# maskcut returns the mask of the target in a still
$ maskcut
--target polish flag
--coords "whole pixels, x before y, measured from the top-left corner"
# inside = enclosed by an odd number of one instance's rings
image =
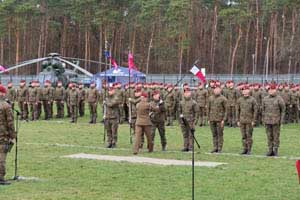
[[[205,72],[204,73],[205,69],[204,69],[200,70],[195,64],[190,71],[192,73],[196,76],[204,83],[206,83]],[[203,70],[203,72],[201,71]]]
[[[135,69],[136,68],[134,62],[134,58],[132,53],[129,53],[128,56],[128,66],[130,70],[133,69]]]

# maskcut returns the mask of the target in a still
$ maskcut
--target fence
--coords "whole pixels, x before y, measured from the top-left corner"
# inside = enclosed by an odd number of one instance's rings
[[[205,76],[207,80],[216,80],[225,81],[233,79],[236,82],[247,82],[251,83],[255,82],[262,83],[268,81],[273,81],[281,83],[285,82],[294,83],[300,83],[300,74],[287,74],[269,75],[266,77],[262,75],[246,75],[236,74],[231,78],[231,74],[217,74],[213,75],[209,74]],[[146,82],[155,82],[170,83],[174,84],[182,78],[181,83],[188,83],[191,85],[198,84],[198,78],[190,74],[182,74],[181,76],[178,74],[149,74],[147,77]],[[33,80],[38,80],[38,76],[34,75],[19,76],[5,75],[0,75],[0,81],[5,85],[10,81],[12,81],[14,85],[18,85],[21,79],[25,80],[28,83]],[[87,76],[79,75],[77,80],[88,84],[91,79]]]

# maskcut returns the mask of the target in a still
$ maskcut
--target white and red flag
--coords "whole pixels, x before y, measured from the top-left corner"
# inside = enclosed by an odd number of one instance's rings
[[[195,64],[191,69],[190,72],[194,74],[196,76],[204,83],[206,83],[205,71],[204,67],[203,70],[203,71],[199,69]]]

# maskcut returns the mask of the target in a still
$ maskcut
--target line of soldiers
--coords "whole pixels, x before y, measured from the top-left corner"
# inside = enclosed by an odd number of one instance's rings
[[[57,111],[56,117],[60,118],[64,117],[64,105],[66,105],[71,122],[76,122],[78,115],[83,116],[85,103],[87,101],[90,112],[90,123],[94,124],[97,120],[97,107],[99,102],[103,109],[105,128],[107,132],[107,147],[112,148],[116,147],[118,131],[118,125],[126,121],[128,121],[135,136],[138,119],[138,112],[137,108],[142,98],[146,99],[151,108],[149,112],[151,125],[150,134],[154,144],[155,132],[157,128],[160,135],[162,150],[166,150],[167,140],[166,142],[165,126],[172,126],[174,120],[179,120],[183,136],[184,145],[182,150],[187,151],[191,150],[193,142],[189,131],[182,122],[181,118],[184,117],[189,123],[190,127],[194,128],[196,125],[203,126],[209,123],[213,136],[213,148],[212,153],[218,153],[222,151],[223,145],[223,131],[225,124],[229,127],[234,127],[238,126],[242,127],[243,154],[250,154],[252,146],[252,134],[253,126],[270,123],[266,118],[269,111],[268,105],[272,105],[272,101],[266,103],[265,99],[270,96],[269,92],[271,87],[276,89],[276,96],[284,106],[284,113],[282,119],[279,120],[280,124],[292,122],[299,123],[300,95],[300,85],[281,84],[277,85],[273,83],[267,85],[240,83],[235,85],[233,81],[228,81],[224,84],[219,81],[210,81],[208,85],[202,84],[192,87],[185,83],[182,89],[176,86],[170,84],[156,83],[133,83],[126,84],[123,89],[121,83],[115,83],[110,86],[104,82],[101,91],[97,91],[95,83],[91,83],[90,88],[86,90],[82,84],[69,84],[68,88],[64,89],[61,82],[57,82],[57,87],[52,87],[50,81],[45,81],[44,87],[40,87],[39,82],[33,80],[28,88],[25,81],[21,81],[19,88],[15,89],[10,82],[8,86],[7,98],[12,102],[18,102],[22,115],[23,120],[27,121],[30,107],[31,120],[36,120],[40,118],[42,107],[44,108],[45,118],[47,120],[53,118],[53,104],[56,103]],[[278,154],[278,144],[269,144],[271,150],[268,154]],[[142,131],[139,148],[143,148],[144,138],[144,134],[149,134]],[[248,103],[241,103],[245,96],[251,97]],[[252,114],[249,108],[243,106],[249,104],[252,102]],[[283,107],[277,108],[282,115]],[[243,94],[248,90],[250,94]],[[277,107],[270,107],[271,111]],[[272,135],[268,139],[273,140]],[[244,113],[245,108],[249,109]],[[246,119],[251,117],[252,115],[253,119]],[[240,105],[240,109],[236,107]]]

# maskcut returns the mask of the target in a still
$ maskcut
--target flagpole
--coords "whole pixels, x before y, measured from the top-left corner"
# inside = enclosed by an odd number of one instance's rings
[[[131,52],[130,51],[129,49],[128,60],[128,76],[129,74],[128,81],[128,87],[129,85],[128,90],[129,98],[131,98],[130,81],[131,83],[131,69],[129,59],[130,59],[129,56]],[[131,115],[132,114],[131,111],[132,113],[131,108],[131,104],[130,100],[128,104],[129,106],[129,127],[130,131],[129,129],[130,137],[130,144],[132,144],[132,131],[131,122],[132,124],[131,120],[132,122]]]

